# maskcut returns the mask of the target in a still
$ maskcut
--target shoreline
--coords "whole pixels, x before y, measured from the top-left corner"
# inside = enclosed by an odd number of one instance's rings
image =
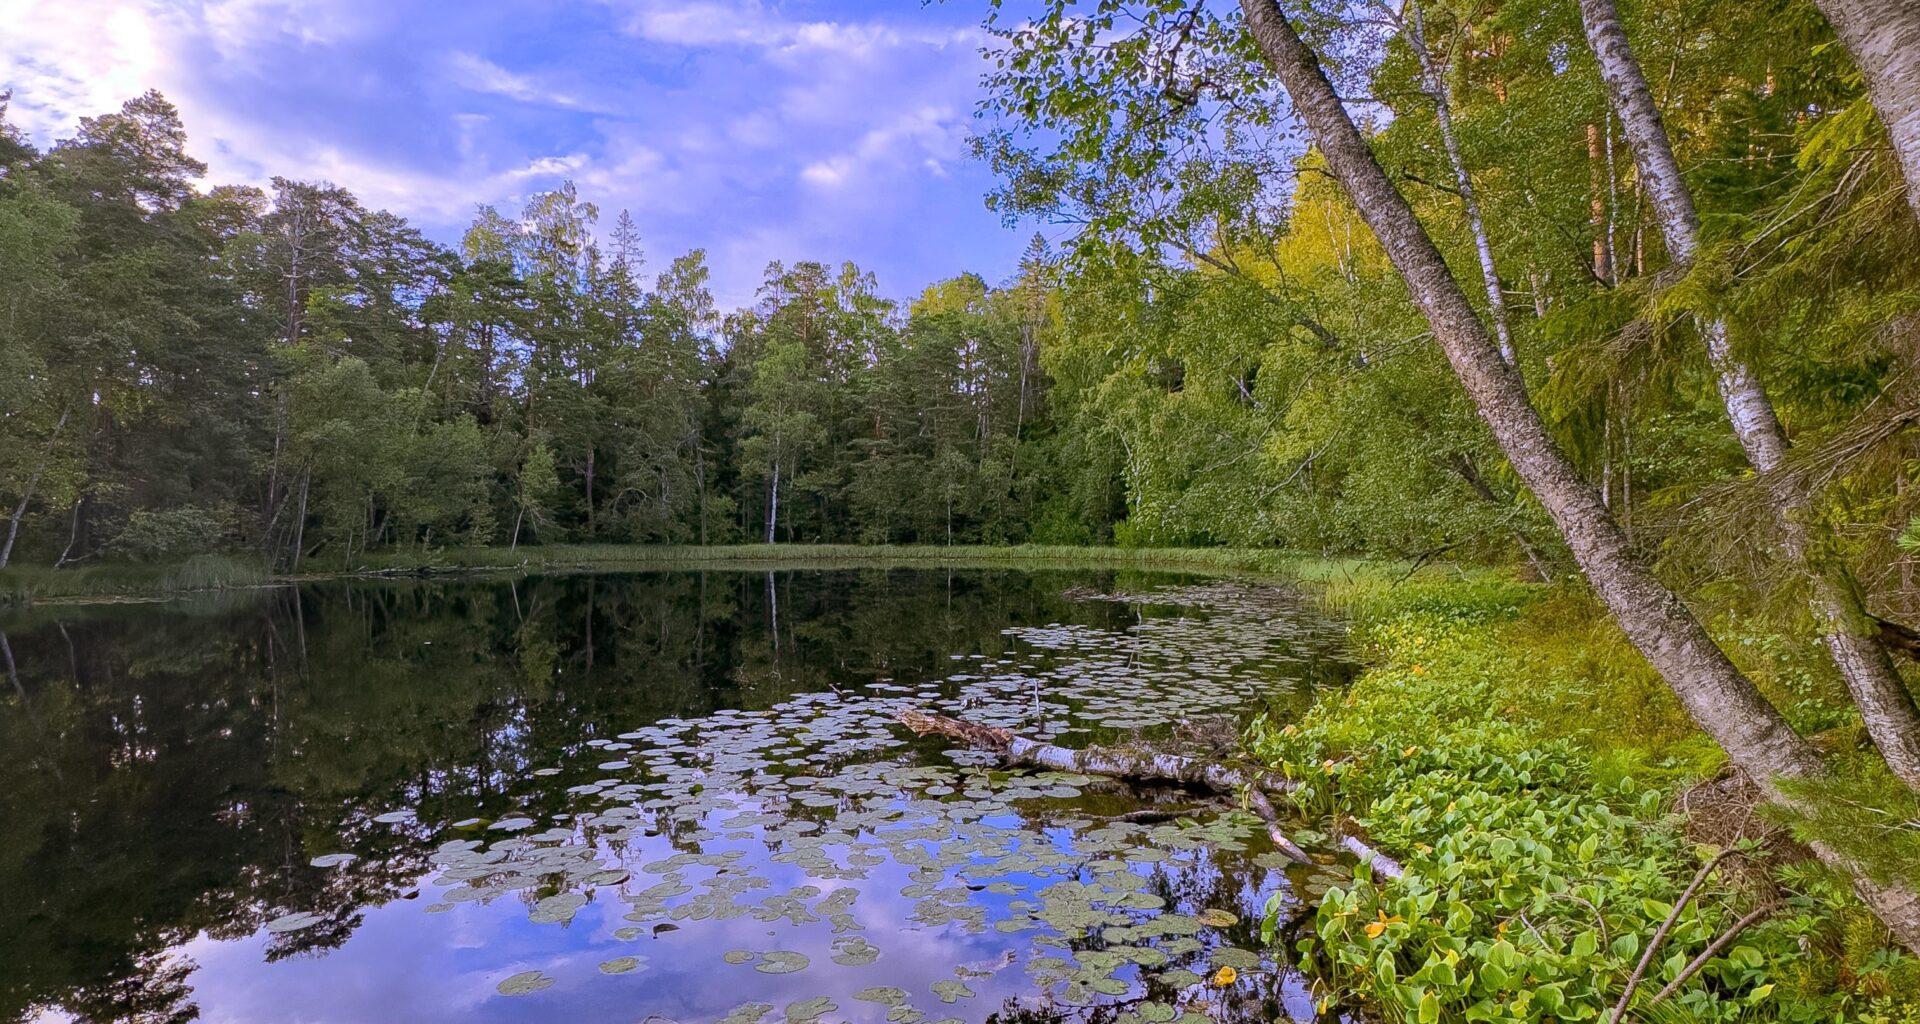
[[[178,563],[98,565],[59,569],[23,565],[0,571],[0,608],[162,602],[198,594],[341,580],[443,579],[510,575],[710,569],[744,571],[876,568],[1132,569],[1146,571],[1247,574],[1303,581],[1364,573],[1393,563],[1266,549],[1226,548],[1132,548],[1023,545],[1005,546],[756,544],[715,546],[573,545],[378,553],[346,569],[278,574],[248,560],[224,556],[201,556]]]

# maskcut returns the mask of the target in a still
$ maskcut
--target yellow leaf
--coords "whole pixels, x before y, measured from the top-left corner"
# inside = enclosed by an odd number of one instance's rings
[[[1212,983],[1217,987],[1224,987],[1232,985],[1237,979],[1237,972],[1232,966],[1222,966],[1215,974],[1212,979]]]

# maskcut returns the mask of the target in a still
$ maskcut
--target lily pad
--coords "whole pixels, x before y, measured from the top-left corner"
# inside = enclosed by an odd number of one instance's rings
[[[863,966],[871,964],[879,958],[880,949],[858,936],[845,936],[832,941],[834,953],[831,958],[834,963],[843,966]]]
[[[616,975],[631,973],[640,969],[643,964],[643,959],[635,956],[625,956],[600,963],[599,969],[603,974]]]
[[[767,974],[783,974],[792,973],[805,969],[811,961],[806,955],[791,951],[771,951],[764,954],[760,962],[754,966],[756,971]]]
[[[324,916],[309,912],[295,912],[276,918],[265,925],[266,931],[275,934],[286,934],[306,929],[327,920]]]
[[[720,1020],[720,1024],[756,1024],[775,1008],[769,1003],[750,1002],[736,1007]]]
[[[827,997],[822,996],[791,1003],[785,1009],[786,1020],[792,1024],[802,1024],[813,1021],[839,1008]]]
[[[538,970],[529,970],[512,975],[497,984],[497,990],[500,994],[510,996],[526,995],[546,989],[555,984],[555,980]]]

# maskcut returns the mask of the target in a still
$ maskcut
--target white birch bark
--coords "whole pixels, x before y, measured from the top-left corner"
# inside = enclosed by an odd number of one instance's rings
[[[1403,25],[1408,42],[1421,62],[1423,85],[1435,106],[1436,120],[1474,240],[1494,331],[1502,358],[1511,365],[1516,364],[1517,357],[1511,334],[1504,294],[1478,198],[1457,137],[1443,67],[1427,48],[1422,9],[1418,0],[1408,0]]]
[[[1727,657],[1684,603],[1636,557],[1615,520],[1550,435],[1513,368],[1500,359],[1498,349],[1433,242],[1381,166],[1327,78],[1315,53],[1303,42],[1275,0],[1240,0],[1246,27],[1313,134],[1329,168],[1376,235],[1428,323],[1459,380],[1509,460],[1563,534],[1576,561],[1627,637],[1660,673],[1688,713],[1771,798],[1808,814],[1815,810],[1780,785],[1782,779],[1823,777],[1828,765]],[[1825,861],[1853,877],[1856,890],[1905,947],[1920,953],[1920,902],[1911,886],[1876,883],[1838,852],[1816,848]]]
[[[1857,585],[1844,565],[1825,555],[1815,534],[1810,496],[1789,482],[1771,486],[1768,496],[1789,557],[1800,566],[1815,591],[1812,606],[1830,655],[1862,713],[1866,728],[1894,774],[1912,789],[1920,790],[1920,712],[1866,610]],[[1614,107],[1618,112],[1670,252],[1680,266],[1691,264],[1700,253],[1699,219],[1653,97],[1619,19],[1615,0],[1581,0],[1582,19]],[[1730,422],[1751,464],[1763,477],[1780,469],[1786,458],[1789,444],[1768,396],[1750,365],[1733,351],[1724,320],[1704,318],[1698,323]]]
[[[1908,201],[1916,216],[1920,218],[1920,4],[1910,0],[1816,0],[1841,42],[1864,72],[1869,98],[1886,127],[1906,184]]]

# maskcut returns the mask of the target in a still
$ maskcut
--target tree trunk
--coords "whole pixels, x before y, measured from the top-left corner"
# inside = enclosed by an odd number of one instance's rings
[[[1030,765],[1060,771],[1138,781],[1173,783],[1245,799],[1250,810],[1266,823],[1269,837],[1284,854],[1302,864],[1316,863],[1282,829],[1268,793],[1291,794],[1299,785],[1291,780],[1246,772],[1216,762],[1168,753],[1097,747],[1073,749],[1033,740],[1004,729],[907,708],[898,712],[898,720],[917,735],[939,735],[960,740],[975,748],[998,753],[1009,765]],[[1404,873],[1399,865],[1356,838],[1345,845],[1377,872],[1396,879]]]
[[[594,482],[596,449],[589,443],[586,454],[586,462],[584,476],[584,495],[586,507],[587,531],[588,540],[592,541],[596,536],[595,523]]]
[[[297,572],[303,555],[304,529],[306,524],[311,470],[303,472],[296,519],[293,525],[293,544],[291,562],[291,571]]]
[[[1512,366],[1506,364],[1434,244],[1376,160],[1321,67],[1274,0],[1240,0],[1248,28],[1312,132],[1330,168],[1382,244],[1428,322],[1455,373],[1513,466],[1561,530],[1575,559],[1628,638],[1661,674],[1693,719],[1776,799],[1783,798],[1778,779],[1822,775],[1824,762],[1724,654],[1689,609],[1633,555],[1620,528],[1551,437]],[[1837,863],[1855,876],[1860,891],[1907,948],[1920,951],[1920,921],[1909,890],[1868,885],[1853,864]]]
[[[1816,0],[1843,45],[1864,72],[1869,98],[1886,127],[1907,186],[1907,198],[1916,216],[1920,218],[1920,6],[1909,0]]]
[[[1474,241],[1500,354],[1511,365],[1517,358],[1511,334],[1503,289],[1498,275],[1491,244],[1474,187],[1455,131],[1444,70],[1431,55],[1427,46],[1422,9],[1418,0],[1408,3],[1407,40],[1421,62],[1424,87],[1435,106],[1436,120],[1445,150],[1449,159]]]
[[[1813,531],[1811,497],[1795,483],[1772,484],[1767,493],[1788,553],[1813,585],[1812,609],[1830,653],[1890,769],[1909,787],[1920,791],[1920,711],[1878,635],[1877,623],[1866,611],[1858,586],[1843,563],[1826,555]],[[1619,19],[1615,0],[1581,0],[1582,18],[1614,107],[1618,110],[1643,182],[1647,182],[1663,237],[1676,263],[1685,266],[1699,253],[1699,216],[1681,174],[1657,106]],[[1732,350],[1724,320],[1702,320],[1699,325],[1731,424],[1752,466],[1763,476],[1776,472],[1785,460],[1789,444],[1769,397],[1751,367]]]
[[[64,426],[68,419],[70,410],[64,408],[51,433],[41,458],[26,483],[20,498],[9,520],[6,538],[0,545],[0,569],[8,566],[21,523],[56,447]]]
[[[1611,286],[1615,281],[1611,241],[1605,226],[1603,163],[1604,156],[1600,136],[1600,125],[1590,122],[1586,127],[1590,184],[1590,227],[1593,237],[1593,274],[1598,281]]]
[[[69,538],[68,544],[54,563],[54,568],[60,568],[72,560],[73,552],[79,541],[83,514],[86,499],[84,495],[75,499],[71,514]]]
[[[778,459],[774,463],[771,477],[769,506],[766,527],[766,543],[770,545],[775,542],[775,533],[777,522],[777,515],[779,494],[780,468]]]
[[[704,444],[697,441],[695,447],[695,470],[698,504],[697,512],[698,518],[698,542],[703,548],[708,542],[707,486],[705,476],[704,453]]]

